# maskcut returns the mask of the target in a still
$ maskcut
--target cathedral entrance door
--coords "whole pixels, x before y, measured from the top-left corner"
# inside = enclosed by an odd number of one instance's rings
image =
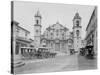
[[[59,39],[56,39],[55,42],[55,51],[60,51],[60,43]]]

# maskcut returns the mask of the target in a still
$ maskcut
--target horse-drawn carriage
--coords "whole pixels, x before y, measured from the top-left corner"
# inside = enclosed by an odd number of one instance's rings
[[[93,59],[95,55],[95,53],[93,47],[94,46],[86,46],[85,49],[85,56],[90,59]]]
[[[75,50],[74,49],[70,49],[70,53],[71,55],[75,54]]]
[[[36,48],[38,49],[34,48],[26,47],[21,47],[21,52],[22,58],[28,59],[26,58],[30,59],[35,58],[39,59],[48,58],[55,57],[56,55],[56,53],[50,52],[48,48],[44,47]]]
[[[80,48],[80,55],[85,56],[87,57],[85,58],[93,59],[95,57],[95,53],[93,49],[93,46],[89,45],[91,46],[87,46],[84,48]]]
[[[55,57],[56,53],[54,53],[50,52],[48,48],[44,47],[40,47],[42,48],[38,48],[37,55],[38,58],[46,58]]]
[[[20,49],[21,51],[22,59],[30,59],[34,57],[35,57],[36,49],[35,48],[25,47],[21,47]]]
[[[84,56],[86,52],[85,48],[80,48],[80,55],[83,56]]]

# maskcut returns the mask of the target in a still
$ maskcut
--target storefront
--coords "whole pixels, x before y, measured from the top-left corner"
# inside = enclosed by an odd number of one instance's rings
[[[16,40],[16,47],[15,54],[17,55],[21,53],[20,48],[23,47],[30,47],[31,43],[31,40],[23,39],[22,39],[18,37]]]

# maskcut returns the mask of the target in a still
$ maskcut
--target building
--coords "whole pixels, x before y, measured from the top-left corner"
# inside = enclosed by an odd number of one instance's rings
[[[44,32],[43,36],[45,37],[41,38],[41,42],[45,42],[46,43],[46,47],[50,47],[51,49],[52,50],[64,52],[67,52],[68,48],[68,41],[69,37],[68,32],[69,34],[68,28],[65,27],[58,22],[57,23],[52,25],[47,28],[46,29]]]
[[[41,32],[41,27],[42,29],[41,20],[42,18],[39,12],[38,10],[37,12],[34,17],[35,17],[34,33],[34,39],[35,47],[39,47],[42,46],[47,47],[50,49],[48,50],[59,51],[67,53],[70,52],[68,50],[74,46],[70,46],[74,44],[72,44],[73,42],[73,38],[69,38],[73,36],[69,36],[71,35],[68,28],[64,26],[58,22],[54,23],[56,24],[51,25],[48,27],[46,29],[42,35]]]
[[[74,50],[79,53],[79,51],[81,47],[81,28],[82,30],[81,21],[81,17],[80,17],[78,12],[77,12],[74,17],[73,20],[73,34],[74,46]]]
[[[86,46],[91,46],[89,45],[93,46],[93,51],[94,49],[95,54],[97,54],[97,7],[95,7],[92,14],[87,27],[86,30],[86,39],[85,37],[86,42]]]
[[[79,53],[80,48],[82,47],[81,40],[81,28],[82,30],[81,21],[81,17],[80,17],[78,12],[76,13],[73,19],[73,32],[69,32],[69,29],[65,27],[61,24],[58,22],[54,23],[56,24],[51,25],[48,27],[46,29],[42,35],[41,32],[41,27],[42,29],[41,20],[42,18],[39,12],[39,11],[35,14],[35,18],[34,33],[34,39],[35,47],[38,47],[43,46],[47,47],[52,50],[57,51],[65,52],[66,53],[70,52],[70,49],[74,49],[75,51]]]
[[[30,46],[32,42],[29,37],[30,33],[29,31],[19,26],[19,23],[15,21],[13,21],[12,24],[12,40],[13,50],[13,54],[16,55],[20,55],[21,53],[21,52],[20,48],[23,47],[29,47]]]

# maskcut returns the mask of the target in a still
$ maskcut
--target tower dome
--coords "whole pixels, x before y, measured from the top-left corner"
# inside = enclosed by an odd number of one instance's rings
[[[77,11],[73,19],[73,20],[76,19],[81,19],[81,17],[80,17],[78,12]]]
[[[40,12],[39,11],[39,9],[35,15],[35,17],[39,17],[42,18]]]

